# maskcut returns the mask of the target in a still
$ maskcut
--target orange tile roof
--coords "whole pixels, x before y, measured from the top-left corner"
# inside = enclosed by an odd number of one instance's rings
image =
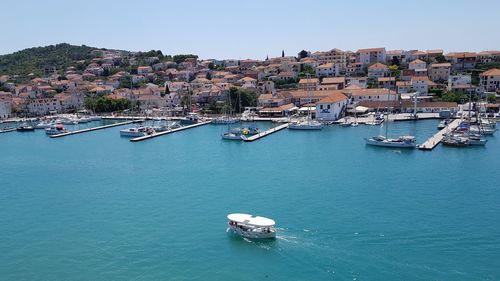
[[[500,69],[494,68],[495,69],[491,69],[484,72],[479,75],[483,76],[500,76]]]
[[[387,66],[381,63],[376,63],[370,66],[369,65],[369,69],[387,69]]]
[[[349,99],[342,93],[338,92],[335,92],[331,94],[317,102],[317,104],[334,103]]]

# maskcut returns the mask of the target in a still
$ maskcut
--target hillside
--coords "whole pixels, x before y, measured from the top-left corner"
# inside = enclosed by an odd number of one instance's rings
[[[10,54],[0,56],[0,75],[26,75],[33,73],[37,76],[43,75],[45,67],[54,67],[58,70],[62,70],[70,66],[75,65],[77,61],[91,59],[93,58],[92,50],[98,49],[84,45],[78,46],[63,43],[61,44],[53,45],[42,47],[38,47],[26,49]]]

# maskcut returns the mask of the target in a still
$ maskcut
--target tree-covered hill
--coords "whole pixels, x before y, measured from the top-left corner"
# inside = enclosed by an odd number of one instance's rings
[[[10,54],[0,56],[0,75],[26,75],[33,73],[37,76],[44,75],[44,68],[50,68],[54,67],[58,70],[63,70],[70,66],[74,66],[77,61],[91,59],[93,58],[92,50],[98,49],[84,45],[78,46],[63,43],[61,44],[53,45],[42,47],[38,47],[26,49]]]

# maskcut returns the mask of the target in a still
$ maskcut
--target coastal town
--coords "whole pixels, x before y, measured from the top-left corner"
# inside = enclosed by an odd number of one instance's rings
[[[223,60],[207,59],[201,60],[193,55],[188,55],[175,62],[171,57],[157,56],[109,50],[96,49],[91,52],[94,58],[63,69],[47,66],[40,77],[29,76],[22,81],[15,75],[0,75],[0,118],[5,119],[13,117],[33,117],[59,113],[77,112],[82,109],[97,110],[89,100],[96,97],[126,101],[124,108],[97,108],[100,113],[114,111],[134,111],[140,114],[153,113],[162,116],[175,116],[186,114],[187,110],[209,114],[219,114],[231,91],[238,91],[245,95],[242,106],[255,107],[258,114],[263,117],[282,117],[296,114],[301,108],[315,107],[314,113],[319,120],[334,121],[346,115],[349,106],[361,106],[371,111],[386,108],[385,103],[390,102],[394,111],[410,113],[413,109],[413,93],[418,93],[417,112],[459,111],[459,103],[467,102],[470,95],[483,101],[483,112],[498,113],[499,106],[496,102],[500,88],[500,69],[493,68],[478,72],[477,68],[500,65],[500,51],[464,52],[445,53],[441,50],[387,50],[383,48],[368,48],[352,52],[336,49],[315,52],[303,51],[291,57],[282,52],[281,56],[257,60],[249,59],[243,60],[229,59]]]
[[[477,134],[479,144],[484,145],[487,141],[480,136],[496,131],[494,124],[499,116],[500,70],[500,51],[464,52],[445,53],[441,50],[390,50],[380,47],[346,51],[338,49],[311,52],[304,50],[293,56],[287,56],[283,50],[280,56],[262,60],[212,59],[200,59],[195,55],[164,56],[161,51],[135,52],[92,48],[89,59],[76,61],[60,69],[53,65],[47,65],[36,74],[0,76],[0,117],[6,122],[16,120],[21,122],[27,118],[48,118],[62,114],[77,114],[68,118],[42,122],[37,128],[45,128],[48,135],[64,136],[90,130],[70,132],[54,123],[75,124],[97,118],[134,119],[168,118],[185,121],[164,126],[131,128],[121,134],[138,137],[132,141],[138,141],[168,133],[173,129],[182,130],[204,124],[231,124],[239,120],[275,121],[288,124],[262,132],[254,128],[236,128],[222,135],[223,139],[252,141],[285,128],[314,130],[333,123],[351,127],[360,124],[379,125],[386,120],[396,121],[440,118],[445,120],[440,125],[443,130],[418,147],[429,150],[442,141],[454,146],[466,146],[474,142],[469,133]],[[414,136],[401,136],[396,139],[387,139],[387,132],[385,137],[375,137],[367,140],[367,144],[415,148]],[[452,118],[467,117],[469,124],[448,121]],[[23,123],[17,130],[31,130],[32,126]],[[78,114],[93,114],[93,117],[79,118]],[[467,126],[467,138],[463,138],[463,126]],[[199,125],[177,128],[181,125],[193,125],[203,120]],[[473,124],[470,116],[476,116]],[[14,131],[10,128],[3,131]]]

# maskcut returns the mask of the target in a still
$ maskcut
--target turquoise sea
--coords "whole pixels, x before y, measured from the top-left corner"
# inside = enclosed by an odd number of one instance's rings
[[[119,136],[120,127],[54,139],[47,138],[43,131],[0,134],[0,280],[500,280],[500,139],[491,136],[486,147],[459,149],[439,146],[430,152],[365,147],[363,138],[384,130],[379,127],[362,126],[355,128],[328,127],[318,132],[292,131],[284,130],[252,143],[223,141],[220,137],[226,126],[208,125],[134,144]],[[226,215],[233,212],[243,212],[271,217],[277,221],[278,238],[270,242],[255,242],[235,237],[226,232]],[[436,131],[437,120],[392,123],[389,132],[417,134],[419,144]],[[270,127],[272,123],[260,123],[259,127]]]

